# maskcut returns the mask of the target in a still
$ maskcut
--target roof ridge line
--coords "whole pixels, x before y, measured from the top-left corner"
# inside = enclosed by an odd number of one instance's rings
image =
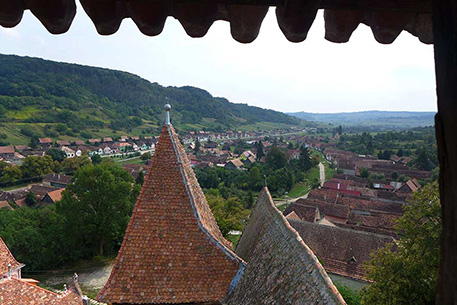
[[[216,239],[204,226],[201,221],[200,215],[195,205],[195,202],[192,193],[189,188],[188,181],[183,168],[181,159],[170,127],[173,124],[169,123],[171,124],[166,124],[167,129],[173,148],[175,154],[177,158],[180,171],[188,197],[189,197],[191,206],[198,225],[203,232],[209,237],[210,241],[223,251],[226,255],[235,260],[240,264],[239,268],[235,276],[231,281],[227,295],[229,295],[236,286],[241,278],[245,268],[246,262],[223,244]]]
[[[265,186],[261,192],[265,192],[268,197],[268,204],[266,204],[269,211],[274,214],[275,218],[279,221],[283,222],[286,228],[293,234],[295,238],[306,250],[309,256],[314,263],[317,268],[317,270],[322,277],[327,287],[335,293],[335,297],[342,303],[340,304],[347,304],[327,273],[325,269],[319,261],[317,257],[311,249],[305,242],[295,228],[293,228],[289,222],[279,210],[273,203],[273,200],[268,188]],[[285,237],[285,234],[283,230],[278,231]]]

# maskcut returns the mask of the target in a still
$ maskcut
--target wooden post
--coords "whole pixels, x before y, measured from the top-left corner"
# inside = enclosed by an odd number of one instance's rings
[[[433,13],[436,75],[438,104],[438,113],[435,118],[436,132],[440,165],[440,194],[442,206],[443,230],[441,245],[441,259],[438,288],[437,304],[444,305],[457,304],[457,0],[433,0]]]

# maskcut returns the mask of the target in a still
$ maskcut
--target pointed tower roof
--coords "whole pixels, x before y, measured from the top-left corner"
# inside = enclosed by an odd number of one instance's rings
[[[113,270],[108,281],[98,297],[102,302],[129,304],[171,304],[221,302],[235,285],[246,264],[232,252],[230,243],[223,237],[213,216],[183,148],[172,125],[167,122],[163,127],[157,148],[135,207]]]
[[[8,272],[8,265],[11,265],[11,269],[12,271],[16,270],[25,266],[25,265],[18,262],[14,257],[2,239],[1,237],[0,239],[0,277]]]

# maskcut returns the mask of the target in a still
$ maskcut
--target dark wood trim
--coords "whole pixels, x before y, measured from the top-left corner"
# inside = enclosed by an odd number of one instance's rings
[[[319,9],[337,9],[352,10],[375,11],[383,11],[381,10],[421,13],[431,13],[432,7],[431,0],[321,0],[320,2]],[[174,3],[182,3],[197,2],[201,3],[242,5],[275,6],[283,6],[288,0],[174,0]],[[149,1],[151,0],[120,0],[124,2]],[[110,0],[96,0],[99,1],[112,1]]]
[[[438,104],[438,113],[435,120],[440,166],[440,195],[442,207],[443,229],[441,247],[441,260],[438,284],[437,304],[444,305],[457,304],[457,0],[433,0],[434,39],[435,51],[435,62]]]

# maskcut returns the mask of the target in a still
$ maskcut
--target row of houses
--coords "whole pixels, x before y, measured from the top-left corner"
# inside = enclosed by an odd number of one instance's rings
[[[360,155],[347,151],[331,148],[325,148],[325,158],[332,163],[345,174],[352,175],[359,175],[362,168],[367,169],[370,174],[379,174],[383,175],[389,179],[392,177],[394,172],[399,176],[405,175],[404,176],[420,180],[429,178],[433,175],[430,172],[426,171],[412,169],[408,166],[411,162],[411,158],[408,157],[404,158],[393,158],[397,161],[391,160],[380,160],[370,156]]]
[[[132,137],[130,140],[122,141],[112,141],[105,142],[99,139],[95,139],[91,142],[86,143],[82,141],[61,141],[51,142],[47,145],[42,145],[36,148],[32,148],[24,145],[10,146],[4,146],[0,147],[0,158],[8,162],[15,164],[20,164],[25,157],[33,155],[37,156],[41,156],[45,155],[46,151],[52,148],[58,149],[64,152],[67,158],[72,158],[81,156],[85,153],[91,156],[94,155],[104,155],[123,154],[127,153],[154,150],[157,142],[156,138],[141,139],[135,140],[132,139],[137,137]],[[43,138],[45,144],[46,144],[50,138]]]
[[[299,199],[287,207],[283,213],[285,217],[322,261],[330,273],[363,282],[367,281],[366,272],[362,265],[370,258],[370,254],[380,248],[395,241],[398,237],[395,228],[396,220],[404,214],[404,206],[414,193],[422,187],[416,179],[411,179],[404,183],[392,181],[375,181],[371,186],[368,179],[345,174],[335,174],[333,178],[323,184],[322,188],[311,191],[306,198]]]

